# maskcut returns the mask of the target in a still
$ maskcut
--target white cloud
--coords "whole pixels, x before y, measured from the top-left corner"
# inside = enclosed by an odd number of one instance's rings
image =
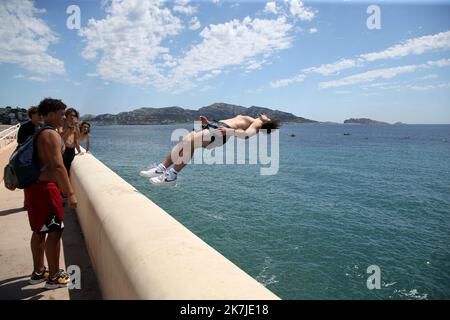
[[[272,1],[274,2],[267,2],[264,9],[264,12],[268,13],[277,14],[278,12],[276,2]]]
[[[318,85],[321,89],[351,85],[367,82],[370,82],[380,78],[386,79],[390,79],[395,77],[401,74],[414,72],[422,66],[419,65],[409,65],[405,66],[389,68],[386,68],[373,70],[366,72],[353,75],[337,80],[330,81],[326,82],[322,82]]]
[[[435,35],[426,36],[417,38],[409,39],[403,43],[394,46],[382,51],[364,54],[360,55],[358,59],[342,59],[336,62],[306,69],[303,71],[308,70],[310,72],[316,72],[325,75],[330,75],[341,70],[358,66],[362,66],[365,61],[371,62],[371,61],[401,57],[412,54],[422,54],[431,50],[439,50],[450,49],[450,31],[442,32]],[[450,59],[442,59],[442,60],[430,62],[432,63],[441,64],[450,64]]]
[[[263,65],[267,63],[267,60],[263,59],[264,60],[250,60],[248,63],[247,68],[246,66],[246,71],[249,72],[253,70],[257,70],[262,68]]]
[[[219,0],[212,0],[212,2],[215,4],[217,4],[221,1]]]
[[[356,60],[348,59],[342,59],[334,63],[328,64],[324,64],[318,67],[312,67],[302,70],[302,72],[307,74],[314,73],[320,74],[326,76],[330,75],[339,74],[339,71],[357,66],[358,62]],[[296,79],[301,79],[302,82],[306,77],[304,74],[301,73],[291,78],[283,79],[273,82],[271,82],[271,87],[276,88],[283,87],[291,84],[299,81],[294,80]]]
[[[190,4],[190,0],[175,0],[174,3],[175,5],[186,6],[189,2]]]
[[[64,62],[54,57],[48,53],[48,47],[58,41],[57,35],[48,26],[44,21],[36,17],[36,14],[44,13],[46,11],[35,8],[33,2],[25,0],[2,0],[0,3],[0,63],[7,63],[18,64],[23,68],[30,71],[42,74],[56,74],[60,75],[65,73]]]
[[[201,24],[197,17],[194,17],[190,19],[189,24],[189,29],[194,31],[200,28],[201,26]]]
[[[97,61],[96,73],[88,76],[97,75],[104,80],[140,85],[151,85],[160,90],[178,93],[197,86],[199,82],[211,79],[224,72],[228,72],[234,68],[248,72],[259,69],[270,62],[274,53],[292,47],[294,27],[288,22],[289,18],[283,14],[271,19],[266,19],[246,17],[242,20],[236,19],[224,23],[208,25],[203,27],[196,16],[190,17],[183,21],[173,13],[175,6],[187,7],[190,1],[178,0],[170,8],[164,7],[164,1],[154,0],[143,1],[139,0],[113,0],[105,5],[106,18],[98,20],[90,19],[86,27],[80,30],[79,35],[84,38],[86,44],[81,54],[85,59]],[[175,36],[179,35],[184,26],[192,30],[204,29],[199,33],[200,41],[181,51],[180,56],[173,56],[168,47]]]
[[[318,31],[318,29],[316,28],[310,28],[309,31],[310,34],[317,33]]]
[[[183,13],[181,14],[191,15],[197,12],[197,8],[190,6],[174,6],[173,9],[174,12]]]
[[[286,17],[279,17],[275,20],[257,19],[253,19],[246,17],[242,21],[236,19],[222,24],[210,25],[204,28],[200,34],[202,41],[190,49],[183,58],[179,59],[179,65],[170,71],[168,83],[163,84],[164,87],[174,87],[187,89],[193,85],[193,80],[212,70],[222,70],[228,67],[239,66],[246,68],[251,68],[265,60],[276,52],[283,49],[289,48],[292,44],[292,39],[289,33],[293,27],[286,22]]]
[[[428,61],[427,64],[428,66],[435,67],[445,67],[450,65],[450,59],[440,59],[442,60]]]
[[[91,77],[97,77],[100,76],[96,73],[87,73],[86,76]]]
[[[49,81],[45,78],[36,76],[32,76],[28,78],[28,80],[40,82],[44,82]]]
[[[308,68],[303,70],[304,73],[316,73],[327,76],[330,75],[337,74],[342,70],[354,67],[358,65],[358,63],[356,60],[348,59],[342,59],[338,61],[330,64],[324,64],[318,67],[314,67]]]
[[[431,74],[423,77],[419,79],[424,80],[434,79],[439,77],[438,74]]]
[[[373,70],[366,72],[353,75],[337,80],[322,82],[318,85],[321,89],[334,87],[338,87],[357,84],[361,83],[370,82],[376,79],[382,78],[383,79],[390,79],[395,77],[401,74],[414,72],[414,71],[422,69],[426,69],[434,67],[445,67],[450,66],[450,59],[443,59],[439,60],[429,61],[425,64],[413,65],[409,65],[397,67],[379,69]]]
[[[206,74],[198,78],[197,77],[197,81],[205,81],[215,77],[221,74],[223,72],[220,70],[213,70],[209,73],[206,73]]]
[[[216,87],[215,86],[207,85],[200,89],[201,92],[211,91],[216,89]]]
[[[195,14],[197,12],[197,8],[189,5],[187,4],[191,1],[187,0],[176,0],[173,9],[174,12],[177,12],[182,14],[191,15]]]
[[[404,57],[412,54],[419,55],[429,51],[433,51],[450,49],[450,31],[446,31],[434,35],[430,35],[416,38],[409,39],[401,43],[388,48],[382,51],[364,54],[359,57],[367,61],[373,61],[377,60]]]
[[[300,74],[296,76],[291,78],[278,80],[270,83],[270,86],[273,88],[278,88],[285,87],[289,85],[294,83],[303,82],[306,77],[305,75]]]
[[[22,74],[19,74],[14,76],[15,79],[24,79],[32,81],[45,82],[49,81],[48,80],[48,79],[41,77],[37,76],[33,76],[27,77],[26,76]]]
[[[86,59],[92,60],[99,56],[101,57],[96,69],[102,79],[134,84],[148,84],[163,79],[160,73],[161,65],[167,62],[167,58],[163,61],[164,54],[169,55],[169,49],[161,45],[164,39],[178,34],[182,28],[181,20],[174,16],[168,8],[163,8],[160,1],[153,1],[131,0],[123,1],[113,0],[105,9],[107,14],[106,18],[99,20],[89,19],[87,27],[80,30],[79,34],[86,39],[86,45],[82,52],[82,56]]]
[[[315,16],[315,15],[314,11],[310,8],[304,6],[303,2],[300,0],[291,0],[289,9],[291,14],[295,17],[300,19],[301,20],[311,21]]]
[[[450,31],[447,31],[432,35],[409,39],[401,43],[382,51],[363,54],[354,59],[342,59],[329,64],[324,64],[318,67],[313,67],[307,68],[302,71],[304,73],[317,73],[325,76],[334,75],[345,69],[363,66],[365,62],[369,62],[384,59],[388,59],[406,56],[412,54],[418,55],[430,51],[446,50],[450,48]],[[450,65],[450,59],[443,59],[435,61],[429,61],[426,65],[421,65],[421,67],[444,67]],[[321,85],[324,86],[340,83],[339,81],[322,82]],[[286,83],[286,81],[278,80],[282,83]],[[287,83],[293,83],[288,81]]]
[[[405,85],[398,82],[376,82],[378,83],[363,84],[360,89],[367,90],[373,89],[386,90],[401,89],[405,87]]]
[[[414,90],[419,90],[423,91],[428,90],[439,89],[450,88],[450,83],[443,83],[436,85],[418,86],[411,86],[410,88]]]

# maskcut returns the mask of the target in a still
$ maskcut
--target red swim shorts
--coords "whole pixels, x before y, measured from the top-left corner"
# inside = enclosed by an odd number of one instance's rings
[[[61,231],[64,229],[63,218],[63,213],[62,198],[60,192],[60,190],[54,182],[37,182],[29,187],[24,189],[25,195],[25,199],[28,210],[28,215],[30,224],[32,231],[40,233],[46,233],[54,231]]]

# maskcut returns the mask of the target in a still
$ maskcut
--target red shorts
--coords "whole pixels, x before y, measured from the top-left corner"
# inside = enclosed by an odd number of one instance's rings
[[[29,220],[32,231],[43,233],[55,231],[61,231],[64,229],[63,218],[63,213],[62,198],[60,192],[60,190],[54,182],[38,182],[24,189],[25,195],[25,199],[27,207]]]

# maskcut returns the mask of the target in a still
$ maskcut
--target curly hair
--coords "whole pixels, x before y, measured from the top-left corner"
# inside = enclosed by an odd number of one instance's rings
[[[56,112],[61,109],[65,110],[67,106],[60,100],[59,99],[45,98],[40,103],[38,107],[38,111],[41,116],[45,116],[51,112]]]

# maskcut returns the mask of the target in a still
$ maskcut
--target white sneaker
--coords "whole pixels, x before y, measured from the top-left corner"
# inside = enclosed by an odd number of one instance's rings
[[[175,186],[177,181],[177,177],[176,176],[172,179],[169,178],[171,178],[170,175],[166,172],[156,177],[150,178],[149,180],[153,185],[160,186]]]
[[[143,177],[151,178],[160,176],[160,175],[164,173],[164,171],[159,168],[158,165],[154,164],[147,170],[140,171],[139,175]]]

